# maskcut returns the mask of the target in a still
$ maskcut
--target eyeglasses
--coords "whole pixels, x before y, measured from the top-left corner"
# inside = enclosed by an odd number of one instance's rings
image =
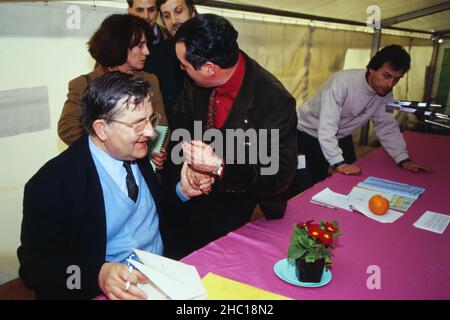
[[[161,116],[159,113],[155,113],[150,117],[142,120],[136,123],[130,123],[124,122],[117,120],[111,120],[111,122],[114,122],[119,123],[125,125],[130,128],[132,128],[137,135],[141,134],[145,129],[147,125],[147,123],[150,123],[154,129],[158,124],[159,124]]]

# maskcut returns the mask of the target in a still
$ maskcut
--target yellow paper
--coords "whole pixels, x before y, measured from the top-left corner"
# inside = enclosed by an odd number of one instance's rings
[[[209,300],[291,300],[293,299],[267,291],[220,276],[209,272],[202,280],[204,286],[207,292]]]

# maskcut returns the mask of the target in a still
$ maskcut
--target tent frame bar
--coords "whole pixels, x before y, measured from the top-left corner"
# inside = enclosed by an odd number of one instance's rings
[[[413,11],[393,17],[382,20],[381,23],[382,28],[390,27],[394,24],[396,24],[414,19],[433,14],[441,12],[450,9],[450,1],[447,2]]]
[[[248,12],[286,17],[310,20],[314,21],[318,21],[348,25],[356,26],[367,27],[367,23],[357,21],[333,18],[319,16],[289,11],[274,9],[263,7],[257,6],[223,2],[214,0],[197,0],[194,4],[201,6],[223,9]],[[401,31],[408,32],[420,33],[425,34],[432,34],[432,32],[418,30],[414,29],[394,27],[389,27],[388,29]]]

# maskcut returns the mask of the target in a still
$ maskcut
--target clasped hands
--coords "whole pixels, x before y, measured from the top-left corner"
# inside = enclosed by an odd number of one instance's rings
[[[187,196],[192,197],[209,194],[215,181],[216,174],[222,163],[222,161],[210,146],[201,141],[195,141],[183,142],[182,146],[184,157],[184,161],[181,173],[181,191]]]

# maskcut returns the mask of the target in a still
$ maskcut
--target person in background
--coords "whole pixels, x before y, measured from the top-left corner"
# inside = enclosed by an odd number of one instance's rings
[[[158,25],[156,21],[158,16],[158,12],[156,4],[157,0],[127,0],[128,6],[128,13],[139,17],[147,21],[149,24],[153,32],[153,41],[149,45],[153,45],[157,44],[170,37],[170,34],[167,29]]]
[[[393,115],[385,110],[385,105],[393,100],[393,88],[410,68],[410,55],[399,45],[390,45],[377,52],[372,58],[365,69],[345,70],[332,75],[315,95],[304,103],[298,110],[298,150],[306,156],[306,165],[313,184],[325,179],[329,175],[328,171],[330,167],[345,175],[356,175],[361,173],[361,169],[353,163],[356,159],[352,137],[352,133],[370,120],[372,120],[377,135],[383,147],[399,166],[407,170],[416,172],[421,171],[430,172],[430,169],[415,163],[410,160],[405,142]]]
[[[166,114],[168,118],[169,126],[172,122],[172,115],[174,106],[182,91],[186,75],[184,71],[180,68],[180,64],[176,56],[175,49],[175,44],[172,39],[168,39],[152,47],[152,53],[148,58],[144,67],[145,71],[153,73],[157,76],[160,82],[161,90],[163,97]],[[157,0],[157,7],[162,21],[172,38],[181,24],[195,15],[196,11],[193,0]]]
[[[81,120],[81,97],[88,84],[93,80],[108,72],[117,70],[126,73],[132,74],[149,82],[154,93],[152,99],[153,108],[161,115],[161,123],[167,126],[167,120],[157,77],[153,74],[141,71],[148,55],[147,41],[151,34],[149,24],[141,18],[126,14],[115,14],[106,18],[88,42],[89,52],[97,64],[92,72],[78,77],[69,82],[69,91],[58,124],[58,136],[69,146],[86,132]],[[162,168],[167,155],[164,151],[150,155],[158,168]]]

